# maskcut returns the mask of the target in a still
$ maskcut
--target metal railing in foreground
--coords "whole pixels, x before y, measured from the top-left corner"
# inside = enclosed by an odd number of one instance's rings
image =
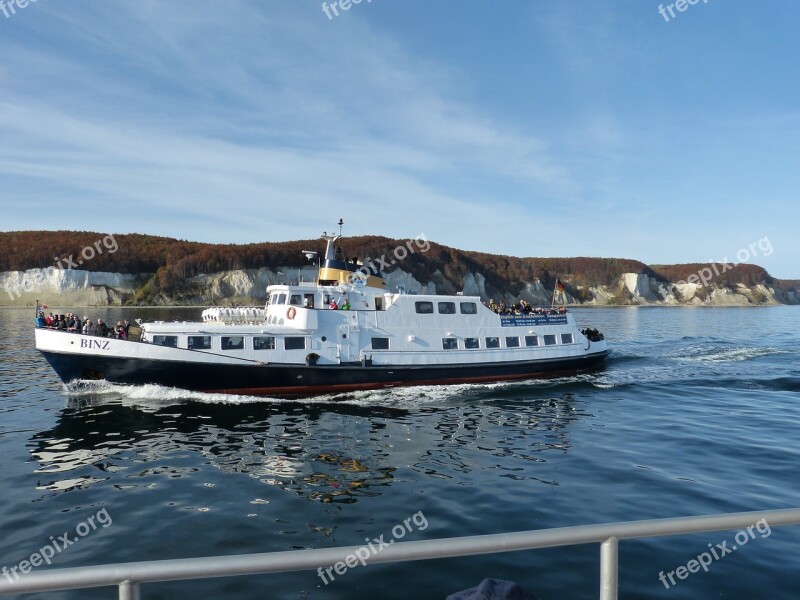
[[[800,524],[800,508],[637,521],[497,534],[394,543],[371,557],[368,562],[374,564],[480,555],[592,543],[600,543],[600,600],[616,600],[618,591],[618,545],[620,540],[729,530],[743,528],[765,519],[771,527]],[[120,600],[139,600],[141,584],[147,583],[284,572],[324,568],[343,560],[362,546],[336,548],[139,562],[73,568],[55,569],[27,574],[12,583],[0,577],[0,595],[109,586],[118,586]]]

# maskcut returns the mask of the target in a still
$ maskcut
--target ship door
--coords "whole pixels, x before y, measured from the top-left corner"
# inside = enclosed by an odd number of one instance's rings
[[[357,325],[352,325],[347,324],[338,326],[338,344],[340,363],[351,362],[355,361],[358,350],[358,339],[359,329]]]

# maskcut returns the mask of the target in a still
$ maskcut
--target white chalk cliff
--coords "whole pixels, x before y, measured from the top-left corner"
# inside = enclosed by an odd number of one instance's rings
[[[187,279],[174,295],[167,295],[162,292],[138,296],[152,275],[93,272],[79,270],[35,269],[0,273],[0,306],[31,306],[37,299],[51,306],[94,306],[119,305],[131,302],[141,303],[197,305],[264,303],[267,285],[315,279],[316,270],[312,267],[301,268],[282,267],[236,270],[200,275]],[[566,293],[566,303],[601,306],[608,305],[702,305],[733,306],[773,304],[800,304],[800,292],[787,291],[761,284],[750,287],[741,284],[726,286],[711,281],[706,287],[695,283],[671,283],[659,281],[645,274],[625,273],[615,285],[571,286],[568,278],[564,280],[569,289],[577,289],[578,298]],[[535,305],[549,305],[554,291],[538,280],[526,282],[515,292],[492,288],[483,273],[467,273],[458,287],[437,270],[429,281],[423,282],[399,268],[385,275],[391,291],[403,288],[408,292],[425,293],[462,293],[512,304],[521,298]]]

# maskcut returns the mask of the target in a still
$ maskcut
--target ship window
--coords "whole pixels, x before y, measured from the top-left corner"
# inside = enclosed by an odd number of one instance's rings
[[[289,304],[295,306],[300,306],[302,303],[302,296],[299,294],[292,294],[289,301]]]
[[[306,337],[284,337],[284,346],[286,350],[292,350],[305,349],[306,345]]]
[[[485,337],[486,348],[499,348],[500,344],[499,337],[487,337],[486,339]]]
[[[381,337],[373,337],[371,340],[371,346],[373,350],[389,350],[389,338]]]
[[[433,303],[429,301],[417,301],[415,304],[416,308],[416,312],[420,314],[433,314]]]
[[[278,295],[278,298],[276,303],[282,305],[286,304],[286,299],[287,295],[284,293]]]
[[[272,336],[258,336],[253,338],[253,346],[254,350],[274,350],[276,346],[275,343],[275,338]]]
[[[244,349],[244,338],[241,336],[222,336],[221,339],[221,350],[239,350]]]
[[[455,306],[455,302],[438,302],[438,310],[440,314],[456,314]]]
[[[547,346],[556,344],[556,336],[554,335],[544,335],[544,344]]]
[[[465,348],[468,349],[476,349],[480,347],[478,338],[465,338]]]
[[[475,302],[460,302],[460,309],[462,314],[477,314],[477,306]]]
[[[506,347],[509,348],[515,348],[520,347],[520,342],[519,337],[513,336],[511,337],[506,337]]]
[[[211,336],[188,336],[188,350],[207,350],[211,349]]]
[[[529,336],[525,336],[525,340],[526,346],[530,347],[534,347],[539,345],[538,338],[538,336],[534,335],[527,335]]]
[[[457,338],[442,338],[443,350],[451,350],[458,349],[458,342]]]
[[[169,347],[173,348],[177,348],[177,336],[158,335],[154,335],[152,343],[155,345]]]
[[[564,344],[572,344],[573,342],[573,334],[569,333],[567,334],[561,334],[561,343]]]

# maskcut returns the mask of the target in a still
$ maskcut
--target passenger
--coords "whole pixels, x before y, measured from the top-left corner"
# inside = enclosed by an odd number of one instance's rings
[[[46,326],[46,320],[43,311],[40,311],[36,319],[36,326],[37,328],[41,328]]]
[[[98,318],[97,323],[95,327],[95,335],[102,337],[107,337],[109,330],[108,326],[103,322],[102,318]]]
[[[329,308],[332,310],[337,310],[338,308],[338,304],[336,300],[334,299],[332,299],[330,303]]]
[[[114,337],[123,340],[127,338],[125,329],[121,321],[118,321],[114,329]]]
[[[63,315],[59,315],[59,318],[57,322],[56,327],[58,330],[66,331],[67,329],[67,323],[66,316],[62,314]]]
[[[52,327],[55,320],[52,312],[50,312],[48,316],[45,318],[45,322],[47,327]]]
[[[351,308],[351,306],[348,299],[347,298],[342,306],[341,310],[350,310]]]
[[[96,328],[94,323],[90,320],[86,320],[83,329],[83,334],[85,335],[94,336],[96,332]]]
[[[129,339],[128,338],[129,329],[131,325],[129,321],[130,320],[125,319],[124,321],[125,339]]]

